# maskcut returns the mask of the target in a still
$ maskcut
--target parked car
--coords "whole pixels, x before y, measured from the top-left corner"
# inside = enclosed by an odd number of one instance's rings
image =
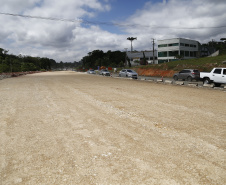
[[[106,69],[102,69],[99,74],[105,76],[110,76],[110,72]]]
[[[136,79],[138,78],[138,74],[133,70],[129,69],[124,69],[119,72],[119,77],[127,77],[131,78]]]
[[[213,82],[216,87],[221,86],[221,84],[226,84],[226,68],[213,68],[211,72],[201,72],[200,74],[200,78],[203,82],[203,84],[209,84]]]
[[[95,70],[94,69],[90,69],[86,72],[89,74],[96,74]]]
[[[191,81],[195,79],[195,80],[199,80],[200,78],[200,74],[199,70],[195,69],[184,69],[178,73],[176,73],[173,75],[173,79],[176,81],[179,79]]]

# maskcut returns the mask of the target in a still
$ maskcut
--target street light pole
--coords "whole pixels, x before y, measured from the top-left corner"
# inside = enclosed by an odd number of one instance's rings
[[[126,58],[127,54],[127,49],[129,48],[124,48],[125,50],[125,67],[127,64]]]
[[[156,39],[152,38],[153,42],[152,40],[153,44],[153,64],[155,64],[155,59],[154,50],[154,46],[155,42],[153,41]]]
[[[131,54],[130,61],[132,61],[132,49],[133,51],[132,42],[133,40],[137,40],[137,36],[136,38],[134,37],[129,37],[126,39],[131,41]],[[131,67],[131,63],[129,61],[129,67]]]

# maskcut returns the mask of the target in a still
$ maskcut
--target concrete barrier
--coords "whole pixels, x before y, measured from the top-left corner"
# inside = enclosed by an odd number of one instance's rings
[[[184,82],[178,81],[176,81],[175,84],[178,85],[184,85]]]
[[[214,87],[214,89],[219,90],[223,90],[225,88],[218,87]]]
[[[164,81],[161,79],[157,79],[156,82],[158,83],[162,83]]]
[[[214,84],[203,84],[203,87],[207,87],[212,88],[214,87]]]
[[[139,80],[145,81],[146,79],[147,78],[142,78]]]
[[[167,84],[172,84],[174,82],[170,80],[165,80],[164,83]]]
[[[188,83],[188,86],[195,87],[199,85],[196,83]]]

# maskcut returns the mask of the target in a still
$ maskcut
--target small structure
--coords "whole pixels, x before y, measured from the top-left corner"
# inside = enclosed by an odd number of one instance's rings
[[[154,54],[155,62],[153,62],[153,51],[132,51],[134,52],[127,51],[127,53],[126,53],[128,58],[131,59],[131,65],[133,66],[140,65],[140,62],[143,60],[146,60],[147,62],[147,64],[154,64],[152,63],[158,64],[157,56],[157,52],[155,49]],[[145,59],[144,58],[145,56]]]
[[[201,54],[200,52],[201,57],[205,57],[210,56],[214,53],[216,52],[215,48],[211,47],[212,46],[202,45],[200,48],[200,50]]]

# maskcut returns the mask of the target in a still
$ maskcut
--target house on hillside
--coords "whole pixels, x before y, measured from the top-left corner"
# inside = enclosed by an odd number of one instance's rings
[[[144,57],[148,63],[149,64],[156,64],[158,63],[157,56],[157,52],[155,49],[154,54],[154,61],[153,58],[153,51],[131,51],[133,52],[128,51],[126,52],[127,56],[130,60],[132,66],[140,65],[140,61],[144,60]]]
[[[158,40],[158,63],[170,62],[171,61],[178,60],[178,58],[187,59],[195,58],[200,57],[200,43],[197,41],[188,39],[180,38],[174,38],[172,39]]]
[[[209,56],[215,52],[216,52],[215,48],[210,46],[202,45],[200,49],[201,55],[201,57],[205,57]]]

